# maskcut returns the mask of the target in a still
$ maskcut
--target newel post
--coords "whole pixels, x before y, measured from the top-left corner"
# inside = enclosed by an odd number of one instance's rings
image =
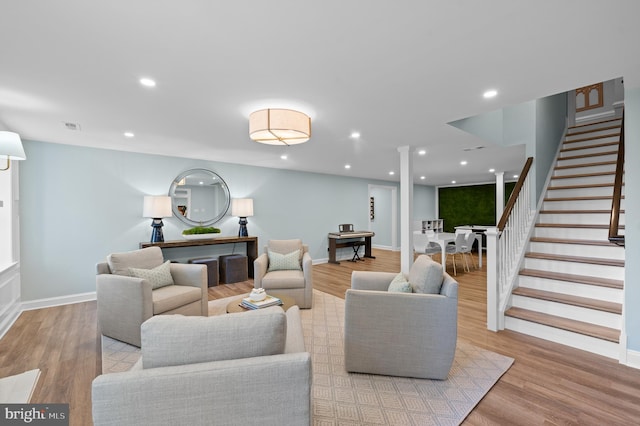
[[[499,324],[499,304],[498,267],[499,258],[498,253],[498,239],[499,233],[497,227],[487,228],[486,234],[487,252],[486,250],[487,262],[487,292],[487,328],[492,331],[497,331],[500,329]]]

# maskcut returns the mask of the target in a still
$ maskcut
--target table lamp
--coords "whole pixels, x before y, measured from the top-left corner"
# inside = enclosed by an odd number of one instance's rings
[[[239,222],[240,226],[238,234],[239,237],[244,237],[248,236],[248,233],[246,225],[248,223],[246,218],[253,215],[253,199],[247,198],[242,198],[238,199],[232,199],[231,208],[231,216],[237,216],[240,218]]]
[[[144,196],[143,217],[149,218],[153,219],[151,225],[153,229],[151,236],[151,243],[164,242],[163,232],[162,229],[163,225],[162,218],[172,217],[171,196]]]

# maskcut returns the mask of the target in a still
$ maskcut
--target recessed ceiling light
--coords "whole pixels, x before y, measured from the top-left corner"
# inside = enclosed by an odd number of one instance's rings
[[[489,169],[490,174],[491,173],[494,173],[495,171],[495,169],[491,168],[493,169]]]
[[[517,178],[520,176],[516,175],[513,175],[513,178]]]
[[[422,180],[426,179],[426,176],[420,176],[421,181]]]
[[[200,180],[199,185],[204,185],[204,183],[205,182],[201,181]]]
[[[467,161],[465,160],[461,161],[460,164],[464,166],[465,165],[467,165]]]
[[[279,157],[283,160],[285,160],[289,157],[285,154],[283,154]]]
[[[493,89],[489,90],[488,90],[483,94],[484,98],[492,98],[496,96],[497,95],[497,91]]]
[[[424,149],[420,150],[418,152],[419,155],[426,155],[427,151]]]
[[[124,132],[124,136],[128,138],[133,138],[135,136],[133,132]]]
[[[451,181],[452,184],[456,184],[456,181],[454,180]]]
[[[139,83],[146,87],[154,87],[156,86],[156,82],[153,79],[144,77],[145,78],[140,78]]]
[[[346,169],[350,169],[351,167],[351,165],[349,164],[345,164],[344,168]]]
[[[350,136],[353,139],[359,139],[361,135],[359,132],[355,131],[351,133]]]
[[[389,174],[389,175],[393,175],[396,173],[394,171],[390,171]]]

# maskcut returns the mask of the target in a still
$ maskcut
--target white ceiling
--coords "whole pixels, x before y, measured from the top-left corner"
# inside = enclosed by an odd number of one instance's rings
[[[416,183],[435,185],[491,181],[490,167],[509,172],[519,170],[524,160],[524,148],[501,148],[446,124],[452,121],[622,76],[627,88],[640,87],[639,1],[565,0],[439,0],[371,1],[344,0],[198,1],[114,0],[98,2],[82,0],[0,0],[0,122],[24,139],[387,180],[398,181],[399,157],[397,147],[408,145],[429,150],[427,156],[416,156],[414,166]],[[247,116],[256,108],[292,106],[312,116],[312,140],[288,149],[288,160],[279,159],[285,148],[261,145],[249,140]],[[154,89],[142,87],[137,81],[145,75],[158,81]],[[481,94],[492,87],[500,92],[496,98],[486,101]],[[64,122],[79,123],[81,131],[66,130]],[[349,139],[350,132],[358,130],[361,140]],[[463,149],[480,145],[487,148],[468,152]],[[125,130],[136,133],[133,139],[123,137]]]

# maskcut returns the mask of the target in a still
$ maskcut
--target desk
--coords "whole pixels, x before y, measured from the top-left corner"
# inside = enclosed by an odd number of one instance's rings
[[[443,232],[441,233],[437,233],[429,237],[429,240],[438,243],[441,247],[441,262],[442,266],[446,269],[446,245],[450,242],[455,242],[456,237],[456,233],[447,233]],[[481,235],[476,233],[476,240],[479,242],[478,245],[479,267],[482,268],[482,252]]]
[[[368,231],[353,231],[349,232],[328,233],[329,247],[329,263],[340,264],[336,259],[336,249],[344,247],[352,247],[358,242],[351,241],[339,242],[342,240],[359,239],[364,238],[365,252],[364,257],[373,259],[376,257],[372,256],[371,245],[371,240],[375,233]]]
[[[185,247],[204,246],[239,243],[246,243],[246,251],[248,259],[248,276],[253,279],[254,273],[253,262],[258,256],[258,237],[220,237],[208,239],[190,240],[175,240],[157,243],[140,243],[140,248],[156,246],[162,248],[174,248]]]

